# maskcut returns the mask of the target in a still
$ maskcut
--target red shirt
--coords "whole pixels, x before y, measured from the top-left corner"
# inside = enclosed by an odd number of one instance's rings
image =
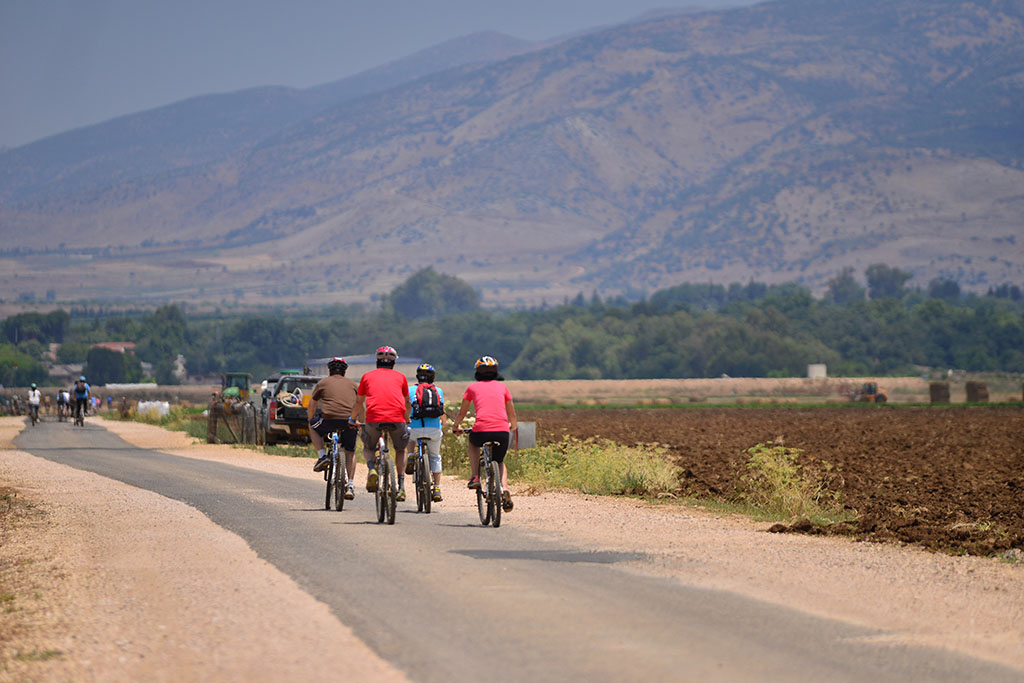
[[[505,403],[513,399],[506,385],[496,380],[490,381],[479,381],[469,385],[466,390],[462,400],[474,403],[475,419],[473,430],[479,432],[507,432],[510,428],[510,424]]]
[[[363,375],[358,386],[358,396],[366,396],[365,422],[372,423],[386,422],[405,423],[407,416],[406,402],[409,390],[406,377],[396,370],[388,368],[377,368]]]

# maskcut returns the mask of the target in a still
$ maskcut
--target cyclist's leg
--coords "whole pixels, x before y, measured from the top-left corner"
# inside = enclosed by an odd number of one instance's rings
[[[355,455],[355,450],[344,450],[346,471],[351,484],[351,482],[354,478],[356,462]]]
[[[349,426],[340,435],[341,446],[345,455],[345,463],[349,490],[353,489],[353,483],[355,475],[355,461],[356,435],[357,431]]]
[[[492,457],[498,464],[500,485],[502,494],[502,508],[506,511],[512,511],[513,505],[510,492],[507,485],[507,469],[504,462],[509,445],[510,437],[510,433],[493,433],[489,435],[490,439],[496,442],[493,448]]]
[[[368,491],[372,492],[376,490],[378,474],[375,468],[375,462],[377,442],[381,432],[375,423],[365,423],[360,433],[363,443],[363,452],[368,471],[366,487]]]
[[[493,459],[498,462],[499,466],[500,480],[503,490],[507,490],[507,476],[504,461],[509,445],[509,434],[505,433],[496,433],[491,436],[496,443],[496,445],[493,450],[492,455]]]
[[[481,435],[474,433],[470,433],[468,443],[467,450],[469,458],[471,470],[471,475],[470,484],[472,485],[474,481],[479,483],[480,477],[481,444],[484,442],[474,443],[474,441],[479,439]]]
[[[440,429],[435,429],[427,439],[426,444],[429,457],[430,470],[432,475],[433,485],[440,486],[442,471],[442,463],[440,451],[440,447],[442,438],[442,433]]]
[[[399,489],[404,491],[404,480],[406,465],[406,447],[409,441],[409,433],[404,423],[399,423],[395,428],[390,431],[390,439],[395,452],[394,456],[398,481]]]
[[[318,456],[322,456],[326,452],[324,439],[316,429],[310,429],[310,438],[315,451],[317,452]]]

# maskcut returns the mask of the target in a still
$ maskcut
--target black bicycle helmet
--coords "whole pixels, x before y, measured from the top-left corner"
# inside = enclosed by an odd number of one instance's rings
[[[344,358],[338,357],[332,357],[327,365],[330,375],[339,374],[344,374],[348,366],[347,362]]]

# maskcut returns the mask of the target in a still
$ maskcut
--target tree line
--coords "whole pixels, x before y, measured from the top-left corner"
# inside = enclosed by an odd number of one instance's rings
[[[661,290],[641,301],[603,300],[595,292],[552,307],[507,311],[483,310],[478,294],[467,283],[429,268],[419,271],[385,297],[381,308],[333,307],[315,313],[189,318],[173,303],[150,312],[110,315],[54,314],[48,325],[27,313],[4,320],[3,332],[8,342],[0,351],[0,378],[7,386],[25,381],[45,344],[60,340],[59,361],[86,363],[86,373],[95,381],[130,381],[141,375],[140,361],[149,364],[158,383],[175,383],[174,359],[182,353],[189,375],[210,375],[228,371],[248,371],[261,378],[281,368],[300,368],[307,359],[341,354],[361,355],[387,342],[402,354],[434,364],[441,379],[469,379],[475,358],[485,354],[499,358],[506,377],[524,379],[707,377],[728,376],[763,377],[804,376],[809,363],[827,363],[830,374],[841,376],[920,374],[922,367],[988,371],[1024,372],[1024,298],[1016,285],[1000,285],[984,295],[964,294],[953,280],[935,280],[926,289],[904,287],[911,274],[878,263],[867,268],[863,287],[849,268],[832,279],[821,299],[798,283],[685,284]],[[115,357],[91,344],[111,340],[136,342],[135,355]],[[14,354],[21,358],[21,372],[3,374]]]

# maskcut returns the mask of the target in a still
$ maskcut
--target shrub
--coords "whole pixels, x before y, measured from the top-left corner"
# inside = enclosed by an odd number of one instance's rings
[[[741,496],[744,501],[759,511],[772,516],[787,518],[803,517],[822,520],[833,520],[844,516],[839,493],[830,489],[839,479],[839,472],[827,462],[822,462],[819,470],[810,470],[797,462],[802,450],[769,442],[756,444],[745,452],[750,455],[745,465],[746,473],[741,476],[742,488]]]
[[[559,443],[520,451],[515,456],[506,459],[510,476],[519,481],[538,487],[568,488],[591,494],[616,495],[626,494],[649,495],[675,492],[679,487],[679,468],[668,461],[664,447],[653,444],[623,446],[606,439],[592,439],[582,440],[566,437]]]

